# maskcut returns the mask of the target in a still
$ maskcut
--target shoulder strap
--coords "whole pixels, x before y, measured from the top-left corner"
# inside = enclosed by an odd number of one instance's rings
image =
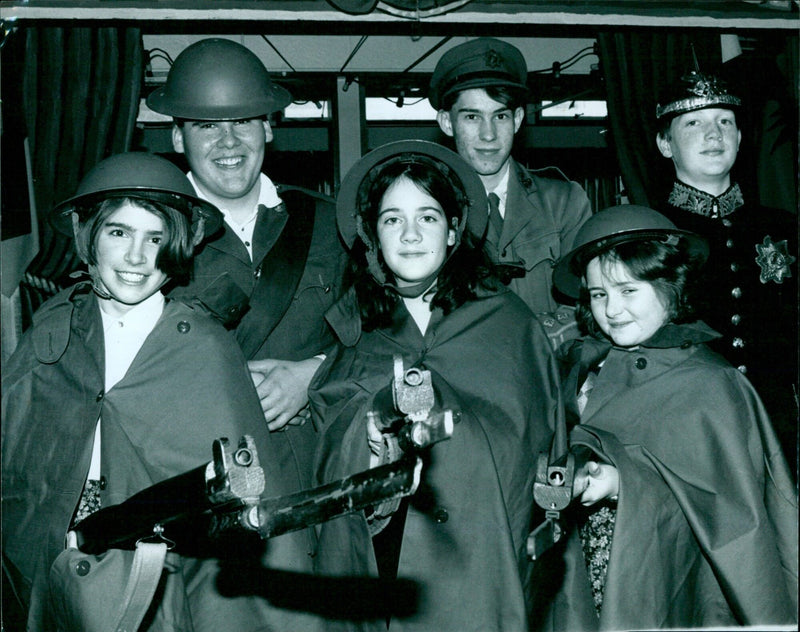
[[[246,358],[252,358],[280,321],[290,305],[303,273],[313,233],[315,210],[314,200],[299,192],[289,191],[281,191],[288,213],[288,218],[278,239],[260,263],[260,276],[250,297],[250,313],[246,314],[243,321],[251,326],[238,327],[236,334],[238,342]],[[253,321],[257,314],[258,322]]]
[[[135,552],[128,581],[120,608],[121,613],[114,628],[115,632],[135,632],[139,627],[151,603],[160,579],[167,551],[167,544],[163,542],[138,542]]]

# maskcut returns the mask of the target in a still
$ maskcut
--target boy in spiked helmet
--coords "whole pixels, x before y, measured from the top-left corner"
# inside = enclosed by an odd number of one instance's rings
[[[700,234],[709,241],[710,253],[697,306],[699,316],[723,336],[712,346],[744,374],[755,385],[765,404],[791,463],[795,463],[797,444],[797,365],[797,219],[782,210],[748,203],[743,191],[731,176],[743,137],[736,121],[743,102],[720,77],[695,70],[686,74],[665,90],[655,110],[659,129],[656,140],[660,153],[673,161],[675,180],[668,199],[658,208],[679,227]]]

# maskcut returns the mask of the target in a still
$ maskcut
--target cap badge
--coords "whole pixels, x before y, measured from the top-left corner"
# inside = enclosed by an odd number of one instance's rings
[[[712,97],[727,94],[725,87],[716,77],[710,76],[704,76],[693,71],[688,77],[684,77],[684,80],[690,81],[694,80],[694,84],[688,88],[688,91],[700,97]]]
[[[486,52],[485,57],[485,62],[487,67],[493,69],[499,68],[503,66],[503,60],[501,55],[496,51],[491,49]]]
[[[781,285],[784,279],[792,276],[790,265],[797,259],[788,253],[787,240],[783,240],[776,243],[772,241],[771,236],[767,235],[761,244],[756,244],[755,247],[758,256],[754,259],[761,269],[759,280],[763,284],[773,281]]]

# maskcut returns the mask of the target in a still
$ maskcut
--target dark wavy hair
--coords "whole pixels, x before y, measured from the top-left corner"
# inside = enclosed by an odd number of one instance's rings
[[[693,302],[699,269],[703,261],[689,253],[686,240],[681,239],[675,245],[657,240],[632,241],[619,244],[596,255],[603,266],[617,262],[624,264],[630,274],[634,279],[651,283],[656,293],[666,305],[669,322],[682,323],[692,321],[695,311]],[[601,334],[591,312],[589,295],[586,285],[585,273],[589,260],[583,266],[583,279],[576,310],[576,315],[579,325],[584,333],[595,335]]]
[[[409,155],[378,165],[364,180],[358,194],[358,211],[364,236],[355,240],[351,253],[350,263],[345,275],[345,287],[354,287],[358,300],[363,330],[368,331],[390,325],[392,312],[400,297],[392,288],[380,285],[369,270],[365,237],[377,251],[378,264],[388,280],[393,278],[379,250],[377,231],[378,216],[382,198],[391,185],[400,178],[407,178],[441,204],[449,227],[455,227],[460,234],[460,242],[448,249],[447,258],[438,276],[431,305],[448,314],[466,302],[476,298],[479,289],[494,289],[501,286],[494,273],[494,268],[478,242],[466,228],[464,220],[469,207],[466,194],[457,176],[444,164],[424,156]]]
[[[88,218],[81,223],[77,232],[75,245],[79,255],[88,265],[96,265],[97,261],[96,246],[98,234],[107,218],[127,203],[152,213],[162,220],[164,227],[164,235],[156,260],[156,267],[171,279],[180,282],[188,280],[191,272],[194,248],[191,237],[191,229],[187,217],[178,210],[166,205],[136,197],[112,197],[104,200],[80,216]]]
[[[493,100],[503,104],[511,110],[515,110],[519,107],[525,108],[528,95],[527,89],[507,86],[488,86],[481,88],[486,91],[487,96]],[[450,111],[457,100],[459,95],[463,90],[456,90],[445,95],[442,100],[441,109]]]

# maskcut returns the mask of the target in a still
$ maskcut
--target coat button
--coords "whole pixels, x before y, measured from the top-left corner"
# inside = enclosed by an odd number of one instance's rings
[[[742,294],[742,291],[740,287],[734,287],[731,291],[731,296],[736,299],[741,298]]]
[[[734,246],[734,242],[732,239],[728,239],[727,241],[726,239],[726,246],[728,249],[732,249]]]
[[[101,476],[99,480],[99,486],[101,490],[105,490],[107,487],[107,480],[105,476]]]
[[[738,272],[739,268],[739,264],[735,262],[732,262],[730,265],[730,270],[733,272]]]
[[[89,561],[84,559],[78,562],[75,567],[75,571],[78,576],[84,577],[89,573],[91,569],[91,565]]]
[[[647,360],[644,357],[640,357],[636,359],[635,365],[637,369],[642,370],[646,368],[647,364]]]
[[[741,365],[737,367],[737,369],[740,373],[745,374],[747,373],[747,368],[745,365]]]
[[[731,316],[731,324],[734,325],[738,325],[741,321],[741,317],[739,314],[735,314]]]
[[[743,339],[739,337],[735,337],[734,339],[733,337],[732,343],[731,343],[734,348],[742,348],[746,345]]]
[[[191,327],[190,323],[186,321],[180,321],[177,325],[177,331],[182,334],[188,333],[190,331]]]
[[[102,390],[97,394],[96,398],[96,402],[100,402],[104,397],[104,391]]]
[[[434,513],[434,519],[436,523],[442,524],[448,522],[449,516],[447,510],[443,508],[437,508]]]
[[[728,219],[723,219],[722,222],[723,226],[728,227],[730,227],[734,224]]]

